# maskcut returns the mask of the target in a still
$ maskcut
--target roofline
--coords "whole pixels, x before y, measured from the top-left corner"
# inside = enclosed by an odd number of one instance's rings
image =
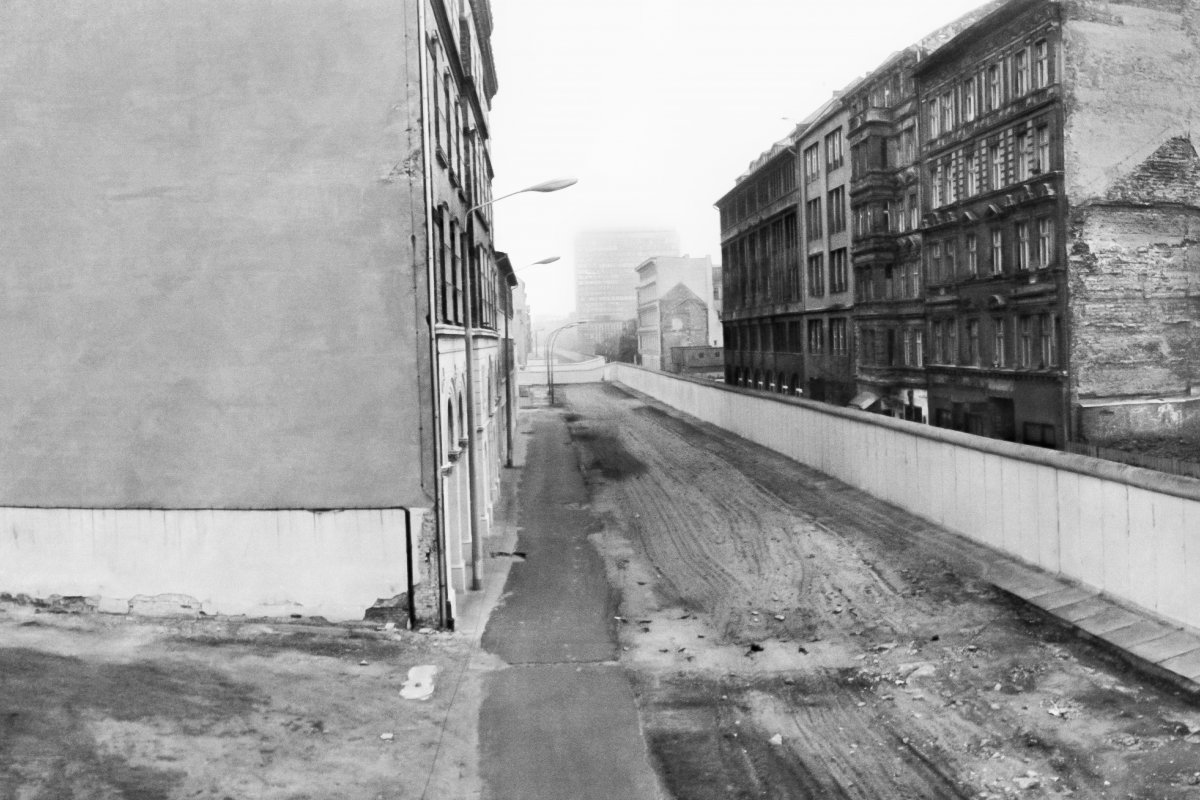
[[[1041,5],[1059,6],[1058,0],[1008,0],[1004,4],[967,26],[943,45],[930,52],[918,62],[914,69],[914,76],[919,76],[959,55],[971,45],[988,34],[997,23],[1014,17]]]

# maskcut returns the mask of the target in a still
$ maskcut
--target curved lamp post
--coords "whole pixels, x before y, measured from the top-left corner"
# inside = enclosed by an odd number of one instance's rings
[[[466,396],[467,408],[468,469],[468,486],[471,513],[470,518],[472,573],[471,590],[482,590],[483,543],[480,533],[478,471],[479,453],[476,409],[475,404],[475,369],[473,303],[474,298],[472,269],[469,261],[464,270],[463,288],[466,297],[464,319],[464,346],[467,365]],[[574,178],[559,178],[533,185],[492,199],[469,208],[465,216],[469,218],[474,212],[506,198],[526,192],[544,193],[557,191],[573,185],[578,181]]]
[[[562,326],[556,329],[548,336],[546,350],[546,362],[549,402],[552,407],[555,403],[554,392],[553,362],[554,350],[554,344],[557,336],[564,330],[584,324],[584,321],[575,321]]]
[[[505,405],[506,411],[506,467],[513,468],[513,411],[514,399],[510,387]],[[510,314],[505,316],[505,334],[504,339],[507,344],[504,349],[505,367],[505,373],[511,383],[512,365],[510,361],[511,343],[509,328],[509,318],[513,310],[510,303]],[[560,257],[556,255],[539,260],[513,270],[514,275],[531,267],[548,264],[558,261]]]

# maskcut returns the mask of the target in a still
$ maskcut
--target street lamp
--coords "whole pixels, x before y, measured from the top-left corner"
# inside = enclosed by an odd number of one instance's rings
[[[547,377],[549,396],[549,404],[553,407],[555,403],[554,392],[553,366],[554,346],[556,337],[564,330],[584,324],[584,321],[575,321],[562,326],[554,330],[548,337],[546,349],[546,361]]]
[[[470,505],[470,529],[472,540],[472,590],[482,590],[483,546],[479,523],[479,481],[478,472],[479,452],[475,395],[476,369],[474,345],[474,296],[472,267],[469,260],[463,272],[463,289],[466,297],[464,319],[464,348],[467,365],[466,387],[468,456],[468,486]],[[559,178],[533,185],[492,199],[471,207],[465,212],[468,219],[476,211],[508,197],[527,192],[548,193],[566,188],[578,182],[576,178]]]
[[[513,468],[513,393],[510,385],[507,395],[505,405],[506,411],[506,467]],[[509,310],[510,314],[505,316],[505,336],[504,361],[506,381],[511,384],[513,366],[511,362],[513,347],[509,330],[509,317],[514,309],[513,309],[510,301]],[[513,270],[513,275],[534,266],[549,264],[557,261],[561,258],[556,255],[548,257]]]

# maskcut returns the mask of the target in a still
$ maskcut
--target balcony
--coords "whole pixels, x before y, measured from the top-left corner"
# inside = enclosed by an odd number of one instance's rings
[[[858,130],[864,126],[874,124],[883,124],[890,125],[893,121],[893,110],[889,108],[869,107],[860,113],[850,117],[848,136],[854,136]]]

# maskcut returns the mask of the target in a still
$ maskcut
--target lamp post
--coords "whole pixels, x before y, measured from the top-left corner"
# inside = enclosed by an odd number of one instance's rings
[[[563,331],[570,328],[582,325],[584,321],[575,321],[562,326],[554,330],[547,338],[546,353],[546,361],[549,403],[553,407],[555,403],[554,392],[553,364],[554,350],[554,344],[557,336]]]
[[[513,367],[511,360],[513,348],[509,328],[509,318],[515,310],[511,302],[511,287],[510,290],[509,314],[505,316],[505,345],[504,352],[506,381],[509,385],[505,404],[506,412],[506,467],[511,468],[513,464],[513,396],[511,385],[512,371]],[[557,261],[561,258],[557,255],[541,259],[512,271],[514,276],[519,272],[534,266],[549,264]]]
[[[468,262],[463,272],[463,286],[465,295],[464,332],[464,351],[467,364],[466,385],[468,457],[468,489],[469,493],[472,573],[471,589],[477,591],[482,589],[483,546],[479,522],[479,479],[478,472],[479,454],[477,420],[475,400],[476,367],[474,345],[474,277],[468,255]],[[529,192],[549,193],[566,188],[578,182],[576,178],[559,178],[539,183],[492,199],[469,208],[466,213],[469,223],[474,212],[514,195]]]

